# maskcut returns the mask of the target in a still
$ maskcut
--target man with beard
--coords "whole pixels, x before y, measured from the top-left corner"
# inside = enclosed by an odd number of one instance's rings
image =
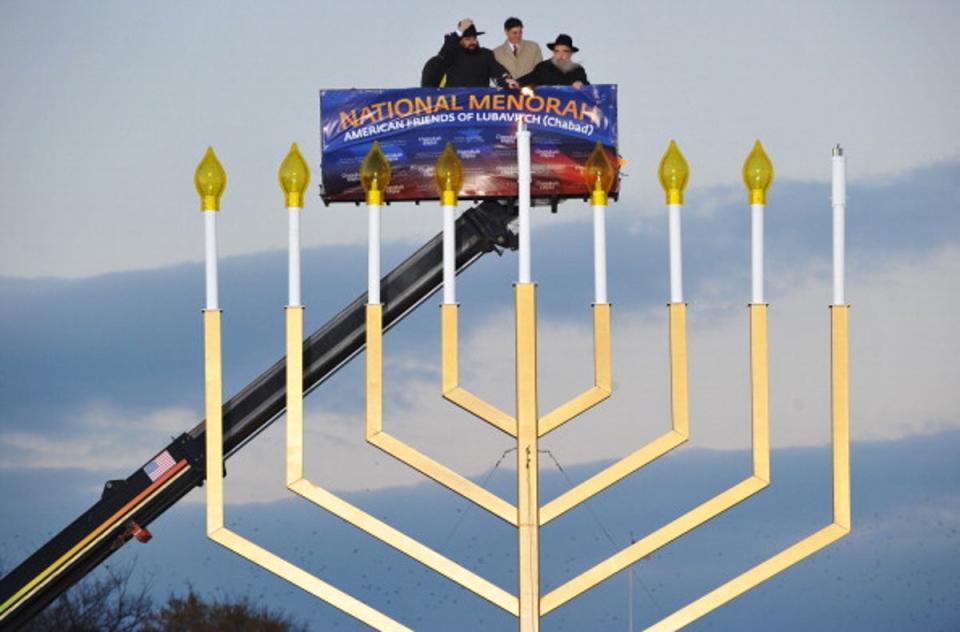
[[[578,89],[589,84],[584,68],[572,60],[572,55],[580,50],[573,45],[571,36],[564,34],[559,34],[554,42],[546,44],[553,53],[553,57],[536,65],[533,71],[519,78],[518,83],[522,85],[559,85],[572,86]]]
[[[517,84],[506,69],[495,60],[493,52],[480,46],[478,38],[484,32],[478,32],[471,18],[465,18],[459,22],[456,31],[445,36],[443,46],[438,56],[442,61],[441,66],[445,74],[445,81],[442,82],[445,87],[488,87],[492,81],[499,87],[518,88]],[[432,75],[437,76],[435,70]]]

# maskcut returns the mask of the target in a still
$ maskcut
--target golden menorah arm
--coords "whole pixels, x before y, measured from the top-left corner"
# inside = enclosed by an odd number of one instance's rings
[[[221,319],[221,311],[208,309],[203,312],[204,328],[206,438],[205,451],[206,472],[207,534],[210,539],[334,606],[375,629],[384,630],[406,631],[410,629],[384,614],[225,527],[223,453]],[[288,314],[288,333],[292,319],[295,325],[302,311],[294,315]]]
[[[609,398],[612,392],[611,363],[611,321],[609,304],[595,304],[593,308],[594,318],[594,364],[595,382],[594,386],[538,419],[538,436],[542,437],[596,405]]]
[[[674,631],[690,623],[847,535],[851,529],[849,443],[849,380],[848,305],[832,305],[831,310],[831,403],[833,474],[833,522],[829,525],[760,563],[653,625],[647,630],[661,632]]]
[[[286,473],[286,486],[303,477],[304,457],[303,436],[303,306],[287,306],[285,311],[286,323]]]
[[[769,421],[766,305],[749,305],[750,323],[750,335],[753,475],[737,484],[598,564],[544,596],[541,602],[541,614],[545,614],[601,582],[689,531],[696,528],[751,496],[769,485]],[[685,306],[678,304],[670,304],[671,362],[673,367],[674,427],[686,428]],[[675,413],[679,410],[683,412],[683,419],[678,420]],[[685,434],[672,430],[677,435],[686,438]],[[676,400],[682,396],[682,407]]]
[[[358,528],[471,591],[516,616],[519,611],[518,598],[418,541],[340,498],[331,492],[305,479],[301,479],[290,485],[290,489]]]
[[[544,615],[650,554],[691,530],[703,524],[767,486],[767,482],[756,477],[751,476],[641,539],[560,586],[543,597],[541,601],[541,615]]]
[[[769,400],[768,332],[767,323],[767,304],[749,304],[750,322],[751,405],[753,422],[751,426],[752,438],[753,475],[769,483],[770,479]]]
[[[832,383],[831,387],[832,441],[834,484],[834,523],[846,528],[851,529],[851,494],[849,445],[850,441],[849,396],[849,305],[831,305],[831,365]]]
[[[232,531],[224,527],[208,534],[212,540],[293,584],[377,630],[408,631],[413,630],[377,610],[326,582]]]
[[[671,405],[672,429],[659,437],[544,505],[540,512],[540,524],[544,525],[586,500],[633,473],[687,441],[689,430],[685,304],[669,304],[669,314],[670,365],[671,369]]]
[[[286,368],[287,462],[287,487],[296,493],[363,531],[389,545],[515,615],[519,612],[518,599],[513,595],[346,501],[303,476],[303,418],[302,365],[303,307],[287,307],[286,314],[287,364]]]
[[[463,388],[459,386],[458,304],[441,304],[441,342],[442,394],[444,398],[512,437],[517,437],[517,423],[515,418]]]
[[[514,526],[517,526],[517,508],[505,501],[476,483],[457,473],[383,430],[382,413],[382,306],[369,304],[366,308],[366,440],[391,456],[422,473]]]
[[[399,440],[386,432],[381,432],[368,436],[368,441],[386,453],[448,488],[512,525],[516,527],[516,507],[480,486]]]
[[[553,499],[540,508],[540,525],[543,526],[559,516],[665,454],[686,441],[687,437],[671,430],[639,449]]]
[[[837,525],[832,524],[798,542],[710,592],[648,628],[647,632],[673,632],[683,627],[805,558],[813,554],[846,535],[850,530]]]

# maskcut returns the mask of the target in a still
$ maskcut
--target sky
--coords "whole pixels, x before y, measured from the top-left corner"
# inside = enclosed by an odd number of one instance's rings
[[[960,89],[945,67],[959,55],[960,6],[947,2],[528,3],[521,14],[528,38],[544,43],[568,31],[593,82],[619,84],[620,153],[627,159],[621,199],[609,211],[610,292],[614,322],[614,396],[543,442],[560,464],[583,476],[662,433],[669,419],[666,322],[667,278],[666,212],[654,171],[669,140],[676,137],[693,171],[683,212],[685,289],[689,307],[691,441],[675,457],[709,479],[717,458],[736,459],[749,444],[747,313],[749,294],[749,211],[738,171],[755,138],[761,138],[777,169],[766,217],[773,446],[802,480],[804,455],[821,455],[829,438],[830,148],[839,141],[848,155],[848,296],[851,307],[852,434],[867,468],[904,452],[929,465],[955,484],[960,409],[959,340],[949,315],[960,309],[956,283],[960,267]],[[349,5],[327,3],[63,4],[0,1],[0,476],[20,494],[2,494],[0,512],[4,517],[2,562],[13,565],[93,502],[104,480],[125,477],[202,417],[202,223],[191,174],[208,144],[215,147],[229,174],[219,220],[226,395],[233,394],[283,354],[286,224],[275,173],[291,142],[297,142],[315,170],[320,162],[318,90],[328,88],[409,86],[460,16],[473,16],[492,48],[512,3],[365,3],[361,20]],[[592,285],[589,208],[572,203],[534,217],[533,275],[539,286],[540,401],[549,409],[592,383],[590,308]],[[486,477],[510,443],[439,398],[439,323],[434,309],[420,309],[385,338],[386,425],[418,447],[478,481]],[[838,555],[857,568],[913,573],[919,583],[956,579],[936,559],[956,560],[957,488],[914,475],[895,486],[865,474],[854,459],[854,476],[872,512]],[[396,485],[418,498],[434,493],[420,478],[362,442],[363,367],[354,361],[306,400],[309,476],[385,508]],[[487,255],[461,276],[461,376],[467,387],[506,410],[512,406],[512,282],[517,271],[515,254]],[[307,330],[315,329],[365,289],[366,223],[354,205],[328,207],[310,196],[304,217],[304,296]],[[247,523],[289,497],[282,486],[282,424],[276,424],[229,462],[228,500]],[[438,208],[395,204],[384,211],[384,269],[396,264],[440,229]],[[939,556],[913,549],[888,560],[883,537],[917,544],[914,516],[930,522]],[[783,495],[748,516],[777,515],[771,526],[800,536]],[[849,616],[877,606],[859,592],[857,598],[825,595],[829,611]],[[890,612],[909,612],[902,583],[877,588]],[[960,617],[921,588],[910,599],[926,597],[945,630]],[[179,526],[199,516],[201,497],[194,494],[175,510]],[[695,546],[724,545],[722,523]],[[204,552],[212,547],[198,531],[181,539]],[[612,513],[621,543],[633,518]],[[906,617],[900,629],[937,629]],[[700,582],[705,571],[684,565]]]

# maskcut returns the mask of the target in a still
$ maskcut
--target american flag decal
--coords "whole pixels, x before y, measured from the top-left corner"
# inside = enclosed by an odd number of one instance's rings
[[[176,464],[176,462],[169,452],[165,450],[144,466],[143,471],[147,474],[151,481],[155,481]]]

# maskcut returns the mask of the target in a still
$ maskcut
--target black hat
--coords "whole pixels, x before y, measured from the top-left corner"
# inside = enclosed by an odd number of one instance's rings
[[[470,24],[462,33],[461,38],[466,37],[477,37],[484,34],[486,32],[478,32],[474,24]]]
[[[569,47],[574,54],[580,50],[573,45],[573,41],[570,35],[561,33],[556,38],[554,42],[549,43],[546,45],[550,50],[554,49],[556,45],[561,45]]]

